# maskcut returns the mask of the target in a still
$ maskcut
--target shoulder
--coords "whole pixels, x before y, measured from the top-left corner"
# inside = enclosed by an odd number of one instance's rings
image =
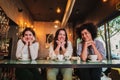
[[[37,42],[32,43],[35,45],[39,45],[39,42],[35,41]]]
[[[98,40],[94,40],[95,43],[99,45],[104,43],[102,43],[102,42]]]
[[[71,43],[72,42],[68,40],[67,43]]]
[[[22,43],[24,42],[20,39],[19,38],[18,43]]]
[[[70,44],[71,45],[72,44],[71,41],[68,40],[67,42],[68,46]]]
[[[23,39],[19,39],[17,43],[17,46],[23,46],[24,44],[22,40]]]
[[[52,42],[47,44],[51,47],[55,46],[54,45],[54,43]]]
[[[82,45],[82,41],[81,41],[76,44],[81,45]]]

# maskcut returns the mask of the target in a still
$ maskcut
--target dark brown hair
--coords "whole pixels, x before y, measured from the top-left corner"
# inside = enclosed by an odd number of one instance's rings
[[[29,27],[25,28],[23,32],[22,33],[23,38],[24,36],[26,31],[28,31],[32,32],[33,36],[36,37],[34,30],[31,28],[27,28]]]
[[[80,27],[76,29],[76,32],[79,38],[81,39],[82,35],[81,37],[81,32],[85,29],[87,29],[91,34],[93,41],[97,36],[97,27],[92,23],[87,23],[80,26]]]
[[[61,28],[57,30],[55,34],[54,41],[54,51],[57,46],[57,42],[56,42],[58,39],[59,32],[63,30],[65,33],[65,40],[66,44],[65,42],[65,47],[66,49],[68,45],[67,44],[68,39],[66,30],[63,28]]]

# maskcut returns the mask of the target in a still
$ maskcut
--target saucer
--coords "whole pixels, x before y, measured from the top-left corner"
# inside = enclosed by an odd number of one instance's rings
[[[54,61],[61,62],[66,61],[64,60],[56,60]]]
[[[73,57],[75,56],[71,57],[71,60],[80,60],[80,57],[76,56],[78,57]]]
[[[95,60],[95,61],[88,60],[88,62],[101,62],[99,60]]]
[[[20,61],[30,61],[30,59],[17,59]]]

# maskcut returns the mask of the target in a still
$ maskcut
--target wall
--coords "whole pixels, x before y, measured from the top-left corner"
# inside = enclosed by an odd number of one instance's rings
[[[29,26],[33,25],[33,21],[28,11],[22,3],[21,0],[0,0],[0,7],[2,7],[2,8],[5,12],[7,16],[17,24],[19,25],[23,25],[26,21],[27,25],[31,25]],[[22,9],[22,12],[19,12],[18,9]]]

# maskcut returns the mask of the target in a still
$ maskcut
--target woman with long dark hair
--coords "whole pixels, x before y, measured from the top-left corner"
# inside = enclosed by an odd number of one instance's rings
[[[55,59],[58,57],[56,56],[63,55],[65,57],[69,57],[69,59],[72,55],[72,51],[73,52],[72,46],[70,41],[68,41],[67,33],[65,29],[61,28],[62,29],[59,29],[56,31],[53,43],[50,45],[49,52],[49,56],[51,59]],[[50,80],[56,80],[56,76],[58,75],[59,77],[58,72],[59,74],[59,70],[63,76],[63,80],[72,80],[72,69],[70,68],[60,68],[62,69],[56,68],[48,68],[47,71],[47,79]]]

